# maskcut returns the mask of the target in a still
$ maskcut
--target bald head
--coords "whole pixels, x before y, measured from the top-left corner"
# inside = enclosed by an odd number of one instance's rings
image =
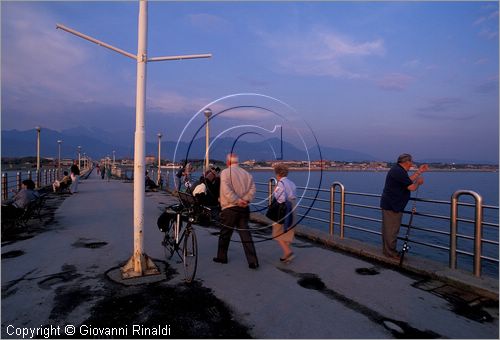
[[[237,165],[239,161],[238,156],[234,153],[229,153],[226,158],[226,165],[229,166],[233,165]]]

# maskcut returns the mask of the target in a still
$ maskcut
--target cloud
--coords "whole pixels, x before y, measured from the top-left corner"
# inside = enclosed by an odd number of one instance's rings
[[[274,117],[273,113],[265,110],[254,108],[239,108],[237,109],[229,110],[219,115],[218,118],[227,118],[241,120],[251,122],[257,121],[261,121],[268,118]]]
[[[487,15],[485,15],[480,17],[474,21],[473,25],[480,25],[484,23],[489,21],[494,20],[499,17],[499,12],[500,11],[496,10],[491,12]]]
[[[483,29],[477,34],[481,37],[485,38],[489,40],[496,39],[498,36],[498,31],[487,29],[489,28],[484,28],[486,29]]]
[[[381,89],[389,91],[402,91],[406,89],[410,84],[414,78],[408,75],[399,73],[395,73],[391,74],[385,75],[376,81],[377,86]]]
[[[488,40],[498,39],[498,23],[499,11],[495,10],[486,15],[481,16],[473,22],[473,26],[477,26],[481,29],[478,33],[479,36]]]
[[[499,83],[499,79],[498,75],[496,75],[488,78],[479,83],[475,88],[477,93],[487,94],[490,93],[497,93],[498,95]]]
[[[411,68],[416,68],[420,66],[421,66],[421,61],[418,59],[415,59],[408,61],[403,64],[403,66]]]
[[[423,118],[429,119],[442,120],[469,120],[477,117],[477,114],[461,112],[461,107],[464,101],[460,98],[454,97],[440,97],[429,99],[427,104],[417,109],[418,111],[417,115]]]
[[[269,33],[260,32],[258,33],[266,45],[273,50],[276,63],[280,66],[281,70],[288,73],[309,76],[328,76],[338,78],[363,78],[367,76],[354,70],[352,64],[374,56],[381,56],[385,54],[384,41],[380,39],[365,41],[356,41],[349,37],[327,29],[317,27],[310,30],[294,34],[277,32]]]
[[[195,14],[191,14],[187,15],[187,19],[193,26],[201,28],[204,30],[215,31],[224,31],[229,29],[230,25],[228,21],[218,16],[210,14],[204,13],[197,13]]]
[[[94,101],[117,102],[122,101],[129,102],[130,100],[114,83],[120,75],[113,73],[113,79],[106,79],[104,70],[94,65],[88,68],[89,63],[93,62],[97,53],[96,46],[86,42],[79,42],[76,37],[55,28],[56,18],[38,7],[16,6],[12,5],[3,7],[2,18],[2,87],[20,98],[24,97],[27,102],[32,96],[47,97],[61,97],[83,102]]]
[[[487,58],[481,58],[477,60],[474,63],[474,65],[483,65],[488,63],[489,61],[489,59]]]
[[[155,111],[169,114],[174,113],[181,113],[187,111],[196,112],[204,106],[207,102],[206,100],[195,98],[187,97],[176,92],[170,91],[159,91],[155,89],[151,89],[148,94],[147,103],[148,108]]]

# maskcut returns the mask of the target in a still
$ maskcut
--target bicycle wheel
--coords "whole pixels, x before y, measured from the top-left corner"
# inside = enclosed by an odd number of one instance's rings
[[[192,282],[195,276],[197,267],[198,252],[197,247],[197,242],[196,235],[194,231],[191,227],[187,227],[185,231],[184,238],[182,254],[183,254],[183,261],[185,272],[185,281],[189,283]]]
[[[177,223],[175,220],[171,220],[169,223],[168,229],[165,233],[164,238],[162,242],[162,244],[164,247],[165,257],[167,260],[171,259],[176,249],[175,236],[175,228]]]

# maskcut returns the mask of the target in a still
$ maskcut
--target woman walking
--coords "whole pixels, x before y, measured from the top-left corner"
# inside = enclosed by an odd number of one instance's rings
[[[287,207],[286,215],[283,221],[283,224],[273,223],[272,228],[272,236],[278,243],[283,251],[283,255],[280,259],[281,262],[290,262],[295,256],[291,248],[291,244],[294,238],[294,230],[296,218],[295,208],[296,204],[296,185],[291,180],[287,178],[288,172],[288,167],[284,164],[278,163],[274,165],[274,169],[278,182],[272,196],[277,200],[278,203],[287,203]]]

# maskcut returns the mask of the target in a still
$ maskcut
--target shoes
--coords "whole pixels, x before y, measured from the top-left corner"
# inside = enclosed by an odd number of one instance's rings
[[[295,255],[292,251],[289,255],[283,258],[280,258],[280,261],[283,262],[289,262],[295,258]]]
[[[249,266],[250,269],[257,269],[259,266],[259,264],[257,263],[250,263]]]
[[[221,259],[217,257],[214,257],[213,260],[214,262],[223,264],[227,264],[228,262],[227,260]]]
[[[389,257],[387,258],[399,260],[400,258],[400,257],[399,253],[391,253],[383,252],[384,256]]]

